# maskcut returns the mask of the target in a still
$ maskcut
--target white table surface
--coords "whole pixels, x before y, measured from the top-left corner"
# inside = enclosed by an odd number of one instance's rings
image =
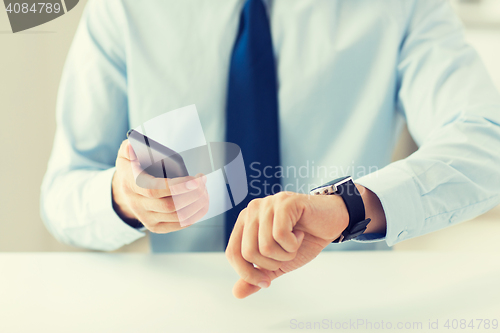
[[[473,253],[432,253],[358,252],[354,253],[323,253],[310,264],[273,282],[272,286],[244,300],[236,300],[230,292],[237,278],[222,253],[154,255],[138,254],[60,253],[19,254],[15,253],[0,253],[0,332],[120,332],[286,332],[309,331],[298,327],[309,322],[329,323],[329,327],[312,331],[345,331],[334,327],[358,319],[371,321],[373,325],[391,322],[393,332],[406,331],[428,332],[429,321],[438,321],[439,331],[458,332],[500,332],[500,328],[496,329],[453,330],[444,328],[446,319],[500,319],[500,255]],[[422,321],[423,329],[396,329],[397,323],[407,324]],[[350,327],[347,331],[359,332],[372,331],[361,325],[356,328]]]

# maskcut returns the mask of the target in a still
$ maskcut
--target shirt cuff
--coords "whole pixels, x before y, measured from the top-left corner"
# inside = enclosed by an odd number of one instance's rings
[[[401,160],[393,163],[375,172],[357,179],[355,183],[363,186],[376,194],[380,200],[385,213],[387,226],[385,240],[388,246],[392,246],[401,241],[420,235],[425,217],[420,194],[415,182],[412,176],[404,170],[405,161]],[[373,241],[382,240],[383,236],[379,234],[363,234],[356,239],[359,241]]]
[[[366,234],[364,233],[353,239],[351,240],[353,241],[361,243],[370,243],[382,241],[386,239],[386,235],[382,233],[370,233]]]
[[[113,250],[127,244],[132,243],[146,234],[128,225],[118,216],[113,208],[112,199],[112,181],[115,171],[115,167],[98,173],[89,184],[89,193],[91,193],[89,207],[91,214],[90,216],[94,216],[94,223],[99,223],[99,228],[95,228],[99,231],[98,239],[106,240],[106,246],[109,250]]]

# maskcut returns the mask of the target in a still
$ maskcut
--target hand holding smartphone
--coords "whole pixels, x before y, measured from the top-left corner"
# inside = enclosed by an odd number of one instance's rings
[[[183,160],[179,154],[134,130],[128,132],[128,140],[124,141],[120,148],[116,162],[116,171],[113,178],[112,187],[113,207],[122,220],[131,226],[136,228],[145,227],[149,230],[156,233],[167,233],[179,230],[197,222],[208,212],[209,204],[209,196],[205,185],[206,177],[201,174],[190,176]]]

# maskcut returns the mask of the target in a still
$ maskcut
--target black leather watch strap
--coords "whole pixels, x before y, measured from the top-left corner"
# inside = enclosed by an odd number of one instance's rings
[[[312,190],[311,193],[318,195],[331,195],[335,194],[340,196],[345,203],[349,217],[349,223],[347,227],[337,239],[332,242],[335,243],[340,243],[357,237],[363,233],[371,219],[365,219],[365,207],[361,195],[357,189],[351,177],[344,177],[332,181]]]
[[[349,216],[350,223],[353,222],[361,221],[365,219],[365,208],[360,194],[352,180],[350,180],[337,186],[337,192],[334,193],[341,196],[345,203]]]
[[[366,229],[368,224],[372,221],[371,220],[370,218],[354,223],[351,227],[351,224],[345,229],[341,236],[332,242],[333,243],[339,243],[347,241],[355,238],[362,234]]]
[[[337,186],[337,190],[336,194],[342,197],[347,209],[349,217],[349,224],[340,237],[333,241],[333,243],[340,243],[357,237],[365,231],[367,226],[371,219],[365,219],[365,207],[362,198],[353,181],[350,180]]]

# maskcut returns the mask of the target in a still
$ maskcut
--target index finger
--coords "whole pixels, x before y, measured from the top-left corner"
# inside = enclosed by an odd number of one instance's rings
[[[135,191],[140,195],[151,198],[160,198],[169,197],[186,193],[196,190],[200,187],[204,187],[205,185],[203,177],[198,177],[188,176],[168,179],[162,178],[157,178],[150,175],[143,171],[137,178]]]
[[[267,288],[270,284],[270,279],[265,273],[258,269],[251,263],[245,260],[242,255],[241,250],[242,237],[244,225],[241,221],[242,215],[244,212],[242,211],[239,216],[232,233],[226,250],[226,256],[231,265],[242,279],[248,283],[259,288]]]

